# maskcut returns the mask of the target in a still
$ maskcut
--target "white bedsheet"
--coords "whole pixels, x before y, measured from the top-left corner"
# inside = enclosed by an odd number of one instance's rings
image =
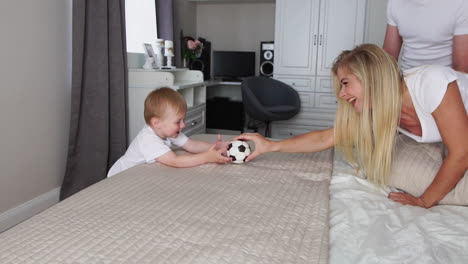
[[[438,206],[428,209],[410,206],[403,206],[386,198],[389,190],[379,190],[365,180],[355,177],[352,169],[347,165],[335,154],[334,172],[331,182],[330,193],[331,197],[330,206],[330,264],[357,263],[422,263],[426,264],[435,263],[468,263],[468,207],[456,206]]]

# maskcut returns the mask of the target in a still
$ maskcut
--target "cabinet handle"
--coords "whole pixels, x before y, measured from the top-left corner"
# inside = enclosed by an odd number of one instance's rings
[[[322,46],[322,33],[320,36],[319,45]]]
[[[314,47],[317,43],[317,36],[318,35],[314,34]]]
[[[195,120],[191,122],[191,126],[195,126],[197,124],[197,120],[196,122]]]

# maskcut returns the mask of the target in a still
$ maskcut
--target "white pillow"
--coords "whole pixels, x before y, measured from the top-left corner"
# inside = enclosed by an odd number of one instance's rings
[[[401,134],[397,136],[395,154],[392,167],[392,172],[389,179],[389,185],[402,190],[414,196],[419,197],[431,183],[436,175],[442,163],[444,156],[444,147],[443,143],[419,143],[404,135]],[[463,178],[458,183],[453,190],[446,195],[438,204],[464,205],[468,205],[468,171]]]

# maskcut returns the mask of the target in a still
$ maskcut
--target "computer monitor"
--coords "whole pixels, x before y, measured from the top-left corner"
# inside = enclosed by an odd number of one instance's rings
[[[213,76],[216,78],[221,78],[226,81],[239,81],[243,78],[253,76],[255,75],[255,52],[245,51],[213,51]]]

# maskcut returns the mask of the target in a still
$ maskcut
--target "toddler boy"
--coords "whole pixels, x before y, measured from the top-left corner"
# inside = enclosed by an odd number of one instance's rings
[[[224,155],[226,152],[227,142],[222,142],[218,134],[218,141],[214,144],[189,138],[181,132],[185,125],[184,121],[187,108],[184,98],[177,92],[170,88],[165,87],[154,90],[150,93],[145,100],[144,107],[144,116],[146,124],[131,143],[125,154],[112,166],[108,173],[108,178],[131,167],[144,163],[152,163],[156,161],[169,166],[181,168],[182,167],[191,167],[206,163],[226,163],[232,161]],[[170,149],[171,144],[180,147],[192,154],[184,155],[178,155]]]

